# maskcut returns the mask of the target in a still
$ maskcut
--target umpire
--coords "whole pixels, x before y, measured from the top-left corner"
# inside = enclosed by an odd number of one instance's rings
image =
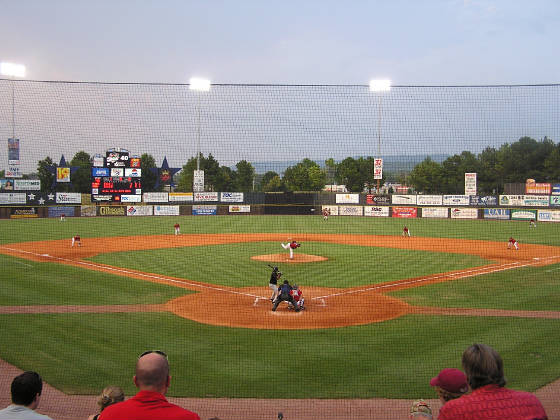
[[[290,303],[294,306],[296,312],[299,312],[300,309],[295,301],[291,295],[292,286],[289,284],[288,280],[284,280],[283,284],[279,287],[279,293],[273,304],[272,311],[276,311],[277,307],[282,301],[286,301]]]

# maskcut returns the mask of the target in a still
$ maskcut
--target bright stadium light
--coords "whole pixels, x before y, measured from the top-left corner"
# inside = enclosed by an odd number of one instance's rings
[[[382,93],[387,92],[391,90],[391,81],[387,79],[378,79],[374,80],[370,80],[369,85],[369,91],[378,93],[378,123],[377,130],[378,134],[377,157],[381,163],[380,167],[382,172],[381,147],[381,131],[382,109]],[[377,194],[381,193],[380,192],[380,180],[377,176]]]
[[[378,80],[371,80],[369,83],[369,90],[373,92],[381,92],[390,91],[391,87],[391,81],[386,79],[382,79]]]
[[[25,78],[26,68],[24,65],[11,63],[7,62],[2,62],[0,65],[0,72],[3,76],[14,77]]]
[[[201,128],[200,119],[201,107],[200,103],[201,97],[201,92],[206,92],[210,91],[211,84],[210,80],[199,78],[194,77],[189,80],[189,89],[193,90],[198,92],[197,99],[197,166],[196,173],[200,175],[200,146]]]
[[[199,91],[206,92],[210,90],[211,83],[210,80],[199,78],[191,78],[189,81],[189,89]]]

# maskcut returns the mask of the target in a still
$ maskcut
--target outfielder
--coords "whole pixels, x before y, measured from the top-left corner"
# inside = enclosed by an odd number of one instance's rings
[[[329,208],[326,208],[322,210],[324,221],[327,221],[329,216],[330,216],[331,213]]]
[[[174,226],[174,231],[175,235],[179,235],[180,233],[180,226],[177,222]]]
[[[292,241],[285,244],[283,243],[281,243],[281,245],[284,249],[289,250],[290,257],[288,258],[293,259],[294,257],[294,249],[295,249],[301,246],[301,244],[300,244],[294,240],[292,240]]]
[[[410,237],[411,235],[409,230],[407,226],[405,226],[403,227],[402,236],[405,237]]]

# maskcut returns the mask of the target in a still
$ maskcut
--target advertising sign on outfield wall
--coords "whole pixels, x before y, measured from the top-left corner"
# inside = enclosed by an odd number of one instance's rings
[[[164,206],[163,206],[158,205],[154,206],[154,215],[157,216],[178,216],[179,214],[179,207],[178,205],[174,205]]]
[[[0,193],[0,204],[26,204],[26,194],[24,193]]]
[[[48,217],[51,218],[57,218],[64,214],[66,216],[72,217],[75,216],[75,207],[69,206],[50,206],[52,207],[48,207]]]
[[[366,204],[381,205],[386,204],[390,204],[391,202],[391,197],[387,195],[379,195],[367,194],[366,197]]]
[[[336,194],[336,203],[339,204],[359,204],[359,194]]]
[[[126,212],[127,216],[152,216],[153,214],[153,206],[127,206],[127,208]]]
[[[375,217],[389,217],[389,211],[390,207],[386,206],[368,206],[364,207],[364,216]]]
[[[535,210],[528,210],[512,209],[511,212],[511,219],[514,220],[531,220],[535,219],[536,221],[536,215],[537,211]]]
[[[526,195],[523,201],[523,205],[525,206],[532,207],[548,207],[549,205],[549,196],[543,195]]]
[[[498,198],[495,196],[479,196],[473,195],[475,196],[470,196],[470,206],[476,206],[480,207],[491,206],[497,206],[498,204]]]
[[[550,206],[556,207],[560,206],[560,196],[550,196]]]
[[[451,208],[450,213],[450,217],[453,219],[477,219],[478,217],[478,209],[472,208]]]
[[[183,193],[171,192],[173,193],[169,193],[169,202],[193,202],[194,198],[192,192]]]
[[[41,184],[40,180],[33,180],[15,179],[14,182],[14,190],[25,191],[32,191],[30,190],[36,191],[40,190]]]
[[[421,209],[421,217],[424,218],[448,218],[449,216],[449,208],[445,207],[425,207]]]
[[[148,192],[143,194],[143,202],[149,202],[162,203],[170,201],[168,200],[169,196],[167,192]]]
[[[560,184],[552,184],[552,189],[551,194],[554,195],[560,195]]]
[[[484,218],[487,219],[492,219],[509,220],[510,218],[510,209],[492,208],[488,208],[490,209],[484,209]]]
[[[229,213],[250,213],[250,205],[229,205]]]
[[[220,201],[223,202],[243,202],[244,200],[244,194],[241,192],[221,192],[220,195]]]
[[[99,209],[99,215],[102,216],[125,216],[126,214],[126,207],[122,206],[100,206]]]
[[[525,190],[526,194],[543,194],[550,195],[552,187],[550,183],[526,183],[526,187]]]
[[[141,202],[141,195],[138,194],[124,195],[125,194],[121,195],[121,202],[125,203],[136,202]]]
[[[397,218],[416,218],[417,216],[417,208],[413,207],[392,207],[392,217]]]
[[[439,206],[443,204],[443,197],[440,195],[418,195],[417,198],[417,205],[435,206]]]
[[[321,211],[323,211],[326,209],[330,210],[330,215],[332,216],[336,216],[339,214],[338,211],[338,206],[333,206],[323,205]]]
[[[500,195],[499,198],[499,205],[502,206],[523,206],[524,204],[524,195]]]
[[[92,167],[92,177],[110,177],[111,175],[111,173],[110,168],[104,167]]]
[[[97,216],[97,206],[93,205],[83,205],[85,206],[81,206],[81,208],[80,215],[83,217],[93,217]]]
[[[403,195],[393,194],[392,197],[392,204],[398,204],[415,205],[417,202],[417,196],[415,195]]]
[[[537,219],[538,221],[549,222],[560,222],[560,210],[538,210],[538,214]]]
[[[217,213],[217,206],[207,205],[193,205],[192,208],[192,215],[216,215]]]
[[[12,208],[11,211],[10,218],[36,218],[38,217],[38,213],[37,208],[29,207],[25,207],[27,208]]]
[[[81,204],[81,193],[60,192],[56,192],[56,203],[59,204]]]
[[[338,210],[338,214],[341,216],[362,216],[363,214],[363,207],[361,206],[339,206]]]
[[[465,195],[476,195],[477,193],[477,173],[465,173]]]
[[[218,197],[218,192],[195,192],[194,195],[194,202],[199,202],[218,201],[219,195]]]
[[[468,206],[470,203],[470,197],[467,195],[444,195],[443,198],[443,205],[463,206]]]

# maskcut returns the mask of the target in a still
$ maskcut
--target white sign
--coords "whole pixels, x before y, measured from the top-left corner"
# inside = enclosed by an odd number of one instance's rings
[[[421,211],[421,217],[424,218],[448,218],[448,216],[449,208],[445,207],[424,207]]]
[[[463,205],[468,206],[470,203],[470,199],[468,195],[444,195],[443,198],[443,205]]]
[[[111,176],[114,177],[120,177],[124,176],[124,168],[117,168],[113,167],[112,169],[111,167]]]
[[[149,216],[153,215],[153,206],[145,206],[139,205],[141,206],[127,206],[127,216]]]
[[[179,214],[179,206],[177,205],[163,206],[156,205],[158,206],[154,206],[154,215],[157,216],[178,216]]]
[[[166,192],[149,192],[143,194],[143,202],[168,202],[168,193]]]
[[[193,195],[192,191],[187,193],[169,193],[169,202],[192,202],[193,200]]]
[[[17,179],[15,180],[14,181],[14,190],[40,190],[41,184],[40,180],[29,180]]]
[[[477,195],[477,173],[465,173],[465,195]]]
[[[336,194],[336,203],[339,204],[359,204],[359,194]]]
[[[229,205],[229,212],[232,213],[250,213],[250,205]]]
[[[537,220],[539,221],[548,222],[560,222],[560,210],[538,210]]]
[[[204,171],[202,170],[194,170],[193,179],[193,191],[196,192],[200,192],[204,191]]]
[[[443,204],[443,197],[440,195],[418,195],[417,198],[417,205],[438,206]]]
[[[81,193],[60,192],[56,192],[56,203],[59,204],[81,204]]]
[[[26,194],[24,193],[0,193],[0,204],[26,204]]]
[[[375,180],[380,179],[382,179],[383,165],[383,159],[379,158],[375,158],[374,161],[374,178]]]
[[[19,166],[13,165],[8,165],[8,169],[6,170],[5,175],[8,178],[20,178],[24,175],[21,174]]]
[[[478,209],[474,208],[451,208],[451,218],[454,219],[477,219],[478,217]]]
[[[364,209],[364,216],[375,217],[389,217],[389,211],[390,207],[384,206],[365,206]]]
[[[141,202],[141,195],[136,195],[132,194],[134,195],[121,195],[121,202]]]
[[[196,202],[217,201],[218,201],[218,192],[195,192],[194,195],[194,201]]]
[[[141,169],[139,168],[124,168],[124,173],[125,177],[141,177]]]
[[[342,216],[362,216],[363,214],[363,207],[361,206],[339,206],[339,215]]]
[[[401,195],[393,194],[392,197],[392,204],[407,205],[416,205],[417,203],[417,196],[415,195]]]
[[[220,195],[220,201],[223,202],[243,202],[244,200],[244,194],[241,192],[222,192]]]

